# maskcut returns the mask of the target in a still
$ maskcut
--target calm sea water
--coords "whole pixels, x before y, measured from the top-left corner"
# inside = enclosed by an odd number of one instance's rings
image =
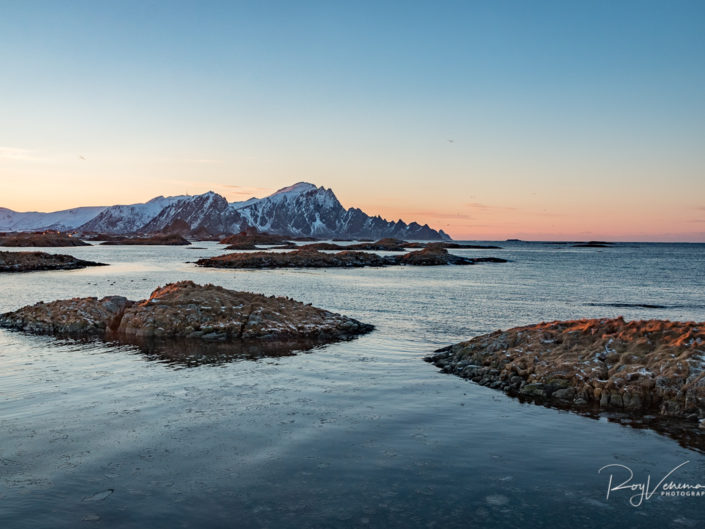
[[[290,357],[243,360],[193,367],[158,360],[132,347],[62,341],[0,330],[0,526],[4,528],[123,527],[380,527],[574,527],[702,527],[705,522],[705,497],[651,497],[635,508],[628,501],[635,492],[615,491],[606,499],[609,471],[597,472],[604,465],[621,464],[633,470],[635,483],[651,478],[651,487],[676,466],[688,461],[670,477],[677,482],[705,484],[705,455],[666,435],[516,401],[500,393],[442,373],[421,359],[436,348],[491,331],[546,320],[592,317],[658,318],[705,321],[705,245],[621,244],[609,249],[571,248],[555,244],[501,243],[502,250],[453,250],[459,255],[508,257],[511,263],[462,267],[401,267],[349,270],[233,271],[196,268],[186,262],[222,253],[214,243],[196,243],[197,247],[90,247],[47,250],[109,263],[109,267],[0,276],[0,313],[32,303],[76,296],[125,295],[132,299],[143,299],[157,286],[182,279],[268,294],[285,295],[377,325],[373,334]],[[615,483],[627,478],[613,467]]]

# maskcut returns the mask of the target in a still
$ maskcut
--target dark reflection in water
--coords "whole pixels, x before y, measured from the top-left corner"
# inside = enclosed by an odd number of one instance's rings
[[[353,340],[356,336],[342,336],[335,340],[328,338],[303,338],[283,340],[271,339],[216,341],[209,341],[181,338],[151,338],[147,339],[133,336],[114,335],[105,340],[94,337],[78,338],[61,336],[52,343],[58,346],[77,344],[86,345],[107,345],[116,348],[127,346],[151,360],[182,367],[196,367],[204,365],[219,365],[240,360],[255,360],[266,358],[286,357],[320,348],[328,344]]]
[[[556,410],[568,411],[589,419],[602,420],[632,428],[645,430],[650,429],[677,441],[683,447],[705,453],[705,430],[699,428],[699,424],[697,420],[690,421],[688,420],[660,415],[656,412],[652,413],[644,412],[627,412],[601,411],[598,405],[587,406],[581,409],[574,409],[543,401],[540,402],[520,395],[510,396],[523,403],[538,405]]]
[[[292,356],[300,352],[305,352],[329,344],[332,340],[318,339],[272,340],[240,340],[225,342],[206,342],[198,340],[180,339],[159,339],[141,340],[137,338],[122,338],[114,343],[120,345],[130,344],[134,346],[148,358],[184,367],[195,367],[203,365],[217,365],[239,360],[257,360],[263,358]],[[346,337],[343,341],[351,340],[355,337]]]

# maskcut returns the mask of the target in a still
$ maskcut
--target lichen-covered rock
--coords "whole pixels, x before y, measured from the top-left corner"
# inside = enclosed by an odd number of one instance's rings
[[[55,301],[48,303],[40,302],[34,305],[25,307],[14,312],[0,315],[0,326],[13,329],[40,334],[54,334],[64,336],[103,336],[108,332],[117,330],[124,311],[134,303],[121,296],[111,296],[100,299],[93,297]]]
[[[359,334],[370,331],[372,327],[350,318],[282,297],[268,297],[257,294],[233,291],[212,285],[201,286],[188,281],[165,286],[155,290],[148,300],[143,301],[126,310],[118,329],[119,334],[147,337],[177,337],[224,341],[234,339],[339,336]]]
[[[626,411],[632,413],[654,413],[685,418],[705,418],[705,323],[654,320],[625,322],[621,317],[614,319],[592,319],[544,323],[491,333],[440,350],[426,359],[443,370],[488,386],[499,388],[510,394],[575,409],[588,407]]]
[[[38,304],[0,315],[0,326],[36,333],[70,336],[94,336],[133,343],[133,339],[166,339],[181,338],[223,342],[235,340],[268,339],[276,340],[293,339],[311,339],[331,341],[350,337],[371,331],[373,327],[351,318],[307,305],[287,298],[233,291],[212,285],[200,286],[188,280],[158,288],[146,301],[134,302],[118,296],[107,297],[99,300],[95,298],[77,298]]]
[[[0,251],[0,272],[21,272],[47,270],[67,270],[84,268],[90,266],[106,266],[106,264],[78,259],[70,255],[56,254],[51,254],[43,252],[20,252]]]

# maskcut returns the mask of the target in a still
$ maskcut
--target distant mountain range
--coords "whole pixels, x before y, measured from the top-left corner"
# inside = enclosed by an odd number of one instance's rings
[[[264,198],[252,198],[246,201],[229,203],[223,196],[213,192],[191,196],[157,197],[145,203],[104,207],[84,207],[50,213],[21,213],[0,207],[0,231],[34,231],[52,229],[63,231],[96,232],[115,234],[168,232],[173,231],[190,234],[214,236],[240,232],[252,226],[260,231],[295,237],[340,238],[375,238],[392,237],[410,240],[451,240],[446,233],[415,222],[407,224],[401,220],[391,222],[378,216],[371,217],[357,208],[344,209],[331,189],[301,182],[282,189]]]

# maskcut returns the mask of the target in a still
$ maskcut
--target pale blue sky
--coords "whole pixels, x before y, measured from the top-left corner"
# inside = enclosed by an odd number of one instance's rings
[[[0,2],[0,175],[0,205],[17,209],[57,209],[70,206],[146,200],[154,195],[217,190],[233,200],[305,180],[333,188],[345,205],[356,205],[388,217],[427,222],[459,236],[585,236],[700,239],[705,229],[705,1],[483,2],[69,2],[5,1]]]

